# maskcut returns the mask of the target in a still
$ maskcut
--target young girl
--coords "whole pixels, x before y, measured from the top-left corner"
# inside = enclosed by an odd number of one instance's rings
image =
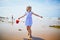
[[[22,16],[17,19],[19,19],[24,18],[22,17],[26,16],[26,19],[25,24],[28,32],[29,38],[32,38],[31,32],[32,34],[31,30],[32,22],[32,14],[41,18],[43,17],[41,16],[40,16],[32,12],[31,9],[32,9],[31,6],[28,6],[26,9],[26,13]]]

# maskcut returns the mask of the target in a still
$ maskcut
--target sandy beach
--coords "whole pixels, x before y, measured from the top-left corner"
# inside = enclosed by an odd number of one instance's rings
[[[18,24],[14,23],[12,26],[11,23],[5,22],[0,22],[0,34],[1,40],[26,40],[27,36],[28,37],[26,28],[24,23],[22,23],[22,22]],[[32,26],[32,32],[33,40],[59,40],[59,35],[60,31],[59,33],[60,29],[52,28],[54,27],[48,27],[50,26],[45,23],[44,24],[38,21],[39,22],[34,22]],[[17,29],[21,29],[21,31],[20,31]]]
[[[25,21],[27,21],[27,18],[31,24],[31,20],[32,22],[32,28],[31,26],[32,34],[32,40],[60,40],[60,0],[0,0],[0,40],[27,40],[28,38],[28,34],[25,23],[29,23]],[[18,21],[15,20],[17,20],[20,19],[19,22],[19,24]],[[18,30],[21,29],[20,31]],[[17,22],[18,24],[16,24]]]

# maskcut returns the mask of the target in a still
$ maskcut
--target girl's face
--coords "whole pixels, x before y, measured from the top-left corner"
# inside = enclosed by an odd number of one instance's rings
[[[31,11],[31,7],[27,7],[26,11],[27,9],[27,12],[29,12]]]

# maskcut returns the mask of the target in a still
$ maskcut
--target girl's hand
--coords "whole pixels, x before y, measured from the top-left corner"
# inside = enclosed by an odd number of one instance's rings
[[[40,18],[43,18],[41,15]]]
[[[20,19],[19,17],[18,19]]]

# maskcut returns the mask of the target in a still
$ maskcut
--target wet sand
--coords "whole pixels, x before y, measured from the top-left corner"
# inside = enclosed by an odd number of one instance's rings
[[[0,22],[0,36],[1,40],[26,40],[27,36],[28,37],[26,28],[24,24],[25,23],[21,23],[17,24],[15,22],[12,26],[11,23]],[[43,24],[45,25],[38,23],[34,23],[32,26],[32,32],[33,40],[59,40],[59,35],[60,31],[59,33],[60,29],[53,28],[48,26],[49,25]],[[17,30],[19,29],[23,29],[21,31]],[[36,26],[36,24],[37,24],[37,25]]]

